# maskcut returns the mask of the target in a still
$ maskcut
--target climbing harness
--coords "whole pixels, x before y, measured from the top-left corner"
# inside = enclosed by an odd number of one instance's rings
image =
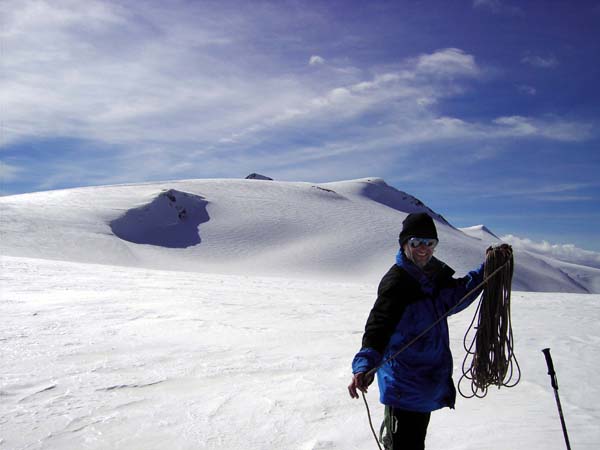
[[[501,348],[500,357],[491,357],[497,364],[487,365],[487,375],[492,374],[495,367],[497,376],[479,376],[478,365],[475,372],[478,376],[477,381],[472,381],[472,386],[486,391],[489,384],[493,384],[499,379],[504,380],[506,373],[510,373],[509,381],[513,374],[512,361],[515,361],[518,377],[516,382],[506,387],[512,387],[517,384],[520,378],[520,370],[512,349],[512,330],[510,326],[510,294],[514,262],[512,255],[512,249],[504,244],[505,251],[500,247],[490,247],[486,252],[486,260],[484,268],[484,280],[460,299],[455,305],[397,351],[378,365],[364,374],[366,380],[385,364],[394,359],[451,314],[468,298],[483,286],[485,287],[476,313],[469,329],[471,329],[475,319],[479,313],[480,319],[479,323],[487,322],[486,332],[480,335],[480,341],[485,338],[491,339],[495,341],[494,349]],[[371,430],[379,449],[382,450],[373,425],[365,393],[361,391],[366,408]],[[480,353],[491,348],[485,345],[478,347],[476,342],[474,353],[478,362],[487,360]],[[495,309],[503,314],[491,317],[489,311]],[[468,374],[463,371],[463,378],[471,379],[473,365]],[[498,273],[500,281],[491,282]],[[510,350],[506,353],[506,344],[510,345]],[[504,260],[500,255],[510,254]],[[481,309],[482,303],[486,303],[485,308]],[[466,351],[471,352],[473,344]],[[487,303],[497,303],[492,307]],[[493,335],[493,330],[501,333]],[[511,371],[504,370],[507,366]],[[502,372],[500,377],[497,372]]]
[[[458,383],[458,391],[463,397],[468,398],[476,397],[481,398],[485,397],[489,386],[494,385],[499,387],[514,387],[520,381],[520,369],[514,353],[510,306],[511,287],[514,264],[512,254],[492,249],[486,253],[484,277],[489,280],[486,284],[481,296],[476,312],[463,340],[463,345],[466,353],[462,366],[462,376]],[[462,385],[470,379],[470,394],[465,394]],[[487,275],[494,272],[496,268],[500,268],[495,277],[491,278]],[[471,342],[467,345],[470,335],[472,335]]]

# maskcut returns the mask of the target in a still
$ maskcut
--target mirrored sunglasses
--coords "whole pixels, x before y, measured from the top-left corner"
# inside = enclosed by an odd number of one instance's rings
[[[429,238],[425,238],[411,237],[408,241],[409,245],[413,248],[417,248],[421,245],[425,245],[427,247],[431,248],[435,248],[438,243],[438,239]]]

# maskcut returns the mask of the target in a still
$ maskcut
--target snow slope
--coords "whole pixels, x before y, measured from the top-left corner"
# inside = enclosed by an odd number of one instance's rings
[[[282,182],[258,179],[232,180],[188,180],[146,184],[94,187],[27,194],[0,198],[2,236],[0,250],[3,255],[162,269],[219,273],[376,282],[393,262],[401,223],[408,212],[426,211],[436,218],[440,239],[436,254],[461,274],[479,265],[489,244],[500,240],[487,230],[457,230],[416,198],[390,187],[382,179],[372,178],[322,184]],[[514,287],[521,290],[555,292],[600,292],[600,269],[576,265],[524,251],[517,254]]]
[[[310,450],[325,449],[353,450],[375,448],[362,401],[347,397],[351,358],[358,349],[366,317],[374,299],[376,285],[167,271],[6,257],[1,258],[0,327],[0,449],[114,449],[175,450],[220,449],[237,450],[290,449]],[[551,347],[560,386],[560,394],[573,449],[596,450],[600,441],[600,388],[594,375],[600,358],[600,295],[515,292],[513,296],[512,311],[516,353],[522,369],[522,381],[513,389],[491,390],[486,399],[458,399],[456,410],[446,409],[433,413],[426,448],[453,450],[559,450],[565,448],[554,398],[541,349]],[[461,339],[474,313],[474,306],[450,320],[456,380],[464,353]],[[377,426],[383,417],[375,384],[367,395]]]

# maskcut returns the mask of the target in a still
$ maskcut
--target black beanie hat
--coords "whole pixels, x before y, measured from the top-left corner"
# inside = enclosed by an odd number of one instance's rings
[[[399,237],[400,246],[402,247],[406,241],[412,237],[429,238],[438,239],[437,231],[433,219],[426,213],[410,213],[402,223],[403,227]]]

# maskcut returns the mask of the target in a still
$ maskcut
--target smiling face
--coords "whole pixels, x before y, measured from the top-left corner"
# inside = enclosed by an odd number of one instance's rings
[[[419,247],[413,248],[407,241],[403,247],[405,255],[417,266],[422,269],[429,262],[433,255],[434,251],[434,246],[428,246],[423,244],[418,246]]]

